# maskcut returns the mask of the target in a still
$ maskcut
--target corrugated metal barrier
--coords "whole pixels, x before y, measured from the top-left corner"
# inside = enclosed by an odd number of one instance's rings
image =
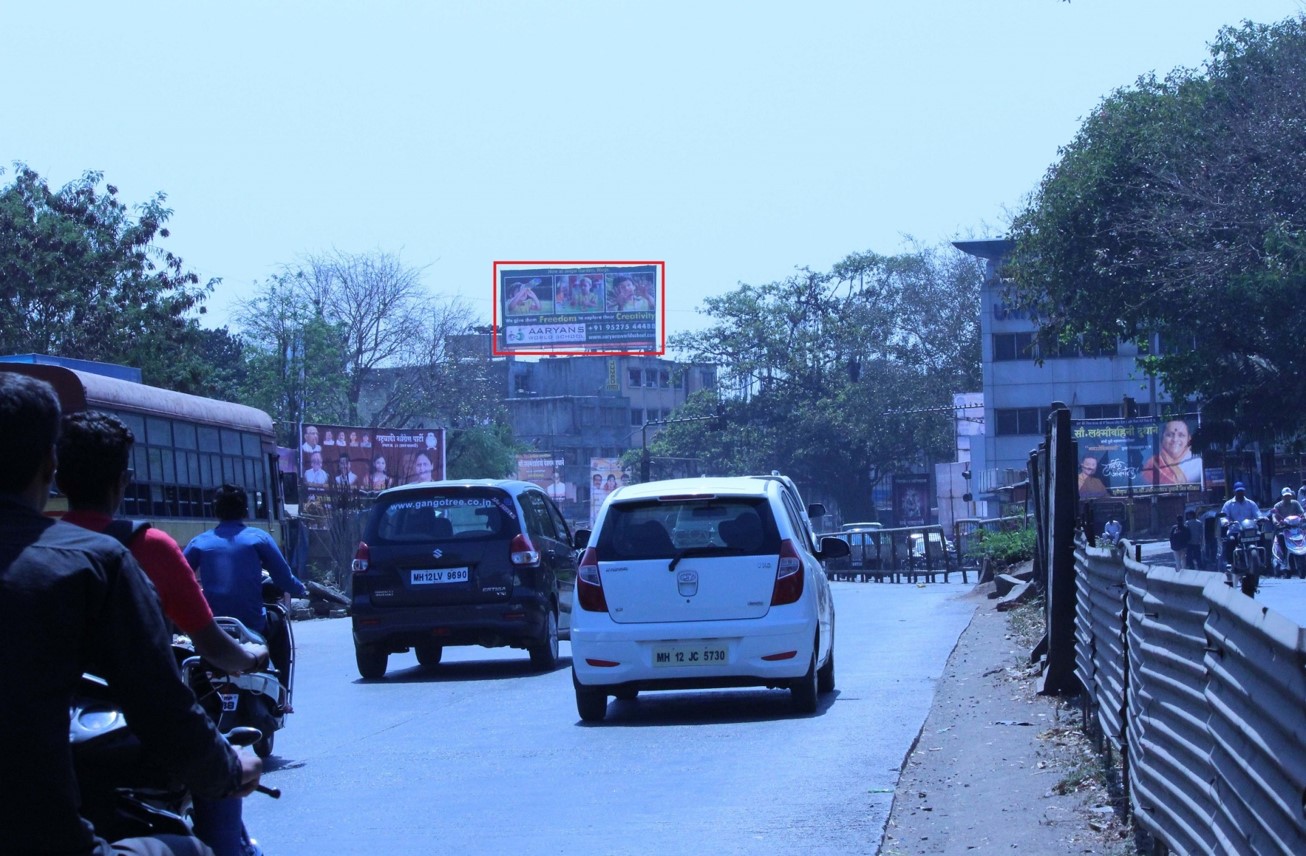
[[[1306,630],[1226,585],[1222,574],[1152,568],[1125,558],[1133,550],[1089,547],[1081,540],[1076,546],[1076,675],[1086,689],[1094,723],[1123,757],[1126,785],[1135,822],[1176,854],[1304,854],[1306,846]]]

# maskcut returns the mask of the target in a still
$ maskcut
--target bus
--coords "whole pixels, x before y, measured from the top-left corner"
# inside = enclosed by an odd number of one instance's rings
[[[282,543],[284,516],[274,422],[266,412],[249,406],[167,390],[100,373],[53,364],[0,362],[0,371],[21,373],[46,381],[55,389],[64,413],[93,410],[109,413],[124,421],[135,437],[132,455],[133,476],[118,515],[147,521],[173,536],[183,546],[197,534],[217,524],[210,503],[215,488],[226,482],[244,487],[250,498],[246,523],[266,530]],[[67,509],[66,499],[53,494],[46,512],[57,516]]]

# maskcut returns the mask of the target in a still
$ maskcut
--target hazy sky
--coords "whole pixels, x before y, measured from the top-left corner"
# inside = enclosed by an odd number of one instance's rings
[[[0,166],[25,161],[57,187],[90,169],[101,170],[129,204],[166,192],[172,237],[161,242],[203,278],[223,279],[210,301],[210,325],[226,323],[232,301],[252,296],[255,284],[309,252],[385,250],[422,269],[432,292],[464,296],[489,321],[493,260],[601,259],[666,260],[668,332],[702,328],[702,297],[784,277],[800,266],[825,269],[852,252],[898,253],[907,234],[927,243],[997,235],[1100,98],[1147,72],[1201,64],[1219,27],[1246,19],[1269,24],[1302,12],[1299,0],[867,0],[863,2],[329,2],[29,2],[2,4]]]

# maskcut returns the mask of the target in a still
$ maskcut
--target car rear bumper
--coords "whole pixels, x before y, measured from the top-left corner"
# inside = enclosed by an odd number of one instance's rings
[[[624,687],[641,690],[710,687],[783,685],[807,674],[817,630],[816,619],[799,616],[777,619],[773,612],[765,621],[680,622],[618,625],[605,616],[590,616],[577,627],[574,612],[571,633],[572,662],[577,681],[583,686]],[[671,646],[699,644],[728,652],[725,662],[699,665],[656,664],[656,655]],[[780,656],[784,659],[763,659]]]
[[[500,603],[391,608],[381,609],[370,607],[360,612],[356,608],[351,618],[355,644],[378,644],[397,652],[423,642],[445,646],[478,645],[486,647],[512,646],[521,647],[538,640],[545,632],[549,605],[540,597],[514,598]]]

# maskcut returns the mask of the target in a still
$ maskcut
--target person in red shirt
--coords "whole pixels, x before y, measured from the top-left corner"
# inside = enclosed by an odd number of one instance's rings
[[[127,465],[135,436],[117,417],[92,410],[65,415],[57,449],[59,467],[56,476],[57,487],[68,498],[69,508],[62,520],[99,533],[108,530],[133,475]],[[193,641],[196,652],[218,668],[234,673],[256,670],[267,662],[268,651],[264,645],[240,645],[217,625],[196,577],[176,541],[164,531],[148,527],[138,532],[126,545],[154,584],[164,615]]]

